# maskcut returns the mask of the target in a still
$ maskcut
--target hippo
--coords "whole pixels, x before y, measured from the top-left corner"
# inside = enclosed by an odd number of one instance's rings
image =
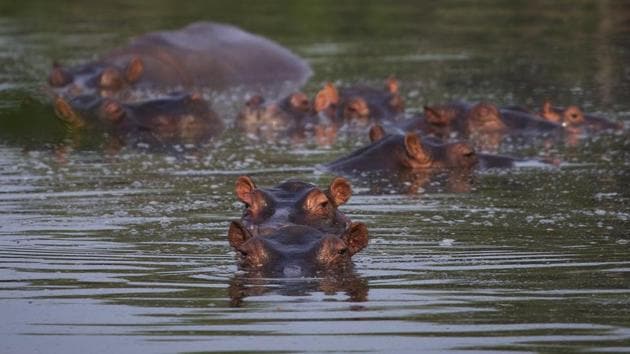
[[[112,50],[93,62],[67,68],[55,63],[49,76],[48,83],[58,94],[67,93],[71,96],[86,94],[114,95],[128,88],[151,89],[195,88],[206,88],[221,90],[236,86],[282,84],[288,82],[298,87],[304,84],[312,72],[308,64],[289,50],[270,40],[242,30],[234,26],[210,22],[197,22],[178,30],[151,32],[132,39],[128,45]]]
[[[404,111],[404,103],[402,98],[399,93],[399,83],[395,78],[391,77],[386,80],[385,90],[378,89],[371,87],[361,86],[337,89],[332,83],[326,83],[323,89],[319,91],[314,103],[316,112],[328,111],[329,116],[335,111],[336,120],[343,124],[363,126],[368,126],[372,123],[384,120],[395,120]]]
[[[281,227],[266,235],[255,235],[242,223],[234,220],[230,225],[228,232],[229,243],[240,255],[240,263],[242,268],[260,270],[269,276],[294,277],[300,277],[316,275],[321,271],[332,269],[343,269],[351,264],[351,257],[367,246],[368,242],[368,229],[363,223],[352,223],[341,234],[327,233],[315,228],[304,225],[290,225]]]
[[[478,162],[478,157],[471,145],[463,142],[450,143],[444,144],[435,139],[423,138],[411,131],[405,134],[384,134],[383,127],[376,125],[370,131],[370,137],[372,143],[353,152],[349,155],[325,165],[325,169],[336,172],[345,172],[385,171],[398,172],[402,171],[453,168],[473,168]]]
[[[584,113],[582,109],[576,105],[572,105],[565,107],[555,107],[550,100],[545,100],[540,111],[539,110],[538,115],[547,121],[562,125],[568,132],[581,132],[582,129],[585,128],[591,131],[612,130],[619,130],[623,129],[623,124],[618,122],[614,122],[602,117],[595,116],[590,114]]]
[[[269,139],[287,136],[303,136],[307,125],[306,120],[312,114],[310,101],[304,93],[300,92],[294,92],[286,97],[276,102],[266,103],[263,97],[259,95],[255,95],[248,99],[242,110],[238,113],[235,124],[238,129],[250,136]]]
[[[193,143],[202,142],[221,133],[224,128],[224,123],[210,107],[208,103],[198,94],[174,93],[165,97],[137,103],[122,103],[114,99],[91,95],[80,95],[68,101],[59,96],[54,103],[56,114],[66,125],[70,130],[93,129],[100,129],[117,136],[140,138],[148,138],[149,142],[164,143]]]
[[[241,176],[236,180],[235,190],[236,196],[245,206],[241,222],[253,236],[271,234],[274,230],[287,225],[305,225],[327,233],[341,235],[350,225],[350,219],[337,208],[346,203],[352,194],[352,190],[349,181],[342,177],[336,177],[331,181],[327,190],[323,191],[315,185],[296,180],[290,180],[270,188],[258,188],[249,176]]]

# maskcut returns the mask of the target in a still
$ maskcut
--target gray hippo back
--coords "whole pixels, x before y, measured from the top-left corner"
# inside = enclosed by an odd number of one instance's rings
[[[102,56],[99,60],[75,67],[65,68],[55,64],[48,81],[53,88],[66,90],[73,95],[90,93],[94,91],[110,94],[115,94],[126,88],[158,89],[179,88],[207,88],[221,90],[232,87],[254,85],[258,86],[277,85],[287,82],[296,87],[301,86],[312,73],[308,64],[289,50],[266,38],[246,32],[234,26],[209,22],[198,22],[178,30],[152,32],[132,39],[127,46],[117,48]]]

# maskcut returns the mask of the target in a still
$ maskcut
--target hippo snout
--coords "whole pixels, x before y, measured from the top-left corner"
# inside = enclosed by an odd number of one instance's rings
[[[291,264],[284,266],[282,270],[282,274],[286,277],[300,277],[304,275],[304,270],[302,266],[295,264]]]

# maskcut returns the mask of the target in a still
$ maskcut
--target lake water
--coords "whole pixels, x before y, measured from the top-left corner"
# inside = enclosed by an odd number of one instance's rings
[[[311,62],[315,74],[303,90],[311,96],[327,79],[346,85],[361,83],[379,86],[390,73],[399,77],[408,112],[418,111],[425,104],[457,99],[535,106],[548,97],[564,105],[574,103],[618,121],[630,121],[630,3],[617,1],[477,1],[473,2],[281,1],[180,2],[176,1],[100,2],[8,1],[0,5],[0,353],[106,353],[299,352],[595,352],[630,352],[630,141],[628,131],[590,136],[574,144],[558,144],[544,149],[538,144],[521,144],[505,148],[507,154],[531,158],[551,155],[562,162],[557,166],[528,163],[514,169],[481,171],[463,191],[440,179],[420,189],[379,187],[358,179],[352,181],[356,193],[341,209],[353,219],[368,224],[371,244],[354,258],[353,273],[340,278],[253,279],[238,269],[236,256],[227,243],[227,226],[243,212],[232,191],[237,176],[249,173],[261,187],[272,185],[293,177],[325,186],[334,176],[313,168],[365,144],[366,137],[348,137],[329,147],[255,142],[230,131],[200,151],[147,152],[129,148],[114,157],[106,153],[101,141],[87,142],[63,155],[60,151],[67,140],[45,93],[45,81],[53,59],[67,64],[85,62],[143,32],[176,28],[197,20],[229,22],[282,43]],[[230,123],[244,98],[222,96],[214,103]]]

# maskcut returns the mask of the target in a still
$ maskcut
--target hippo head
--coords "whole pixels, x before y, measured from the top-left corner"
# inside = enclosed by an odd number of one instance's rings
[[[398,154],[403,156],[403,164],[415,169],[425,169],[437,163],[443,163],[444,167],[455,168],[473,168],[478,162],[478,158],[474,149],[469,143],[461,142],[442,144],[440,140],[433,138],[424,138],[425,142],[420,139],[417,134],[411,133],[407,133],[402,142],[405,148],[406,154]],[[374,143],[387,137],[385,130],[380,124],[375,124],[370,128],[369,135],[370,141]],[[440,156],[444,156],[444,161],[440,161]]]
[[[506,129],[506,127],[502,120],[498,109],[495,105],[481,102],[473,106],[467,116],[467,125],[468,133],[471,134],[481,133],[482,134],[502,132]]]
[[[378,150],[383,153],[378,155],[385,155],[387,159],[387,163],[394,163],[399,164],[406,168],[414,170],[419,169],[425,169],[431,167],[434,161],[431,153],[423,143],[417,134],[411,132],[407,133],[403,136],[396,134],[387,135],[381,124],[374,124],[369,131],[369,138],[372,143],[367,150]],[[374,164],[374,161],[369,162]]]
[[[228,238],[230,245],[240,253],[242,264],[245,268],[263,270],[272,275],[277,275],[289,277],[302,277],[306,275],[316,274],[317,270],[324,270],[349,264],[352,256],[368,245],[368,232],[366,226],[361,223],[353,223],[340,234],[331,234],[305,225],[292,225],[279,228],[265,236],[253,235],[247,227],[238,221],[233,221],[229,227]]]
[[[337,177],[332,180],[327,190],[323,191],[314,185],[296,180],[290,180],[272,188],[257,188],[253,180],[247,176],[242,176],[237,179],[236,186],[236,194],[238,199],[245,204],[245,210],[242,219],[244,225],[254,236],[268,234],[281,227],[294,224],[310,226],[324,232],[340,235],[348,226],[351,221],[337,208],[349,200],[352,192],[350,184],[345,178]]]
[[[132,129],[145,132],[150,132],[153,137],[163,142],[171,141],[182,142],[195,142],[199,139],[204,138],[215,131],[219,131],[223,128],[221,120],[217,118],[214,112],[200,94],[173,94],[167,97],[134,104],[123,104],[113,99],[104,98],[97,112],[100,122],[108,124],[108,128],[114,128],[123,133],[127,132]]]
[[[236,125],[239,129],[247,134],[261,136],[273,137],[279,133],[285,133],[295,128],[300,118],[311,111],[311,105],[307,96],[301,92],[295,92],[280,101],[268,104],[264,104],[264,99],[258,95],[252,97],[246,102],[245,106],[239,113],[236,120]]]
[[[352,124],[363,125],[367,125],[370,119],[371,113],[369,106],[365,99],[361,97],[350,97],[343,105],[342,115],[344,120]]]
[[[464,142],[455,142],[457,143],[446,144],[446,166],[453,168],[460,168],[467,169],[472,168],[478,164],[479,160],[477,155],[474,149],[471,144]]]
[[[50,86],[54,88],[67,89],[74,95],[91,93],[89,91],[98,90],[101,95],[108,96],[138,81],[144,72],[144,63],[140,57],[134,56],[125,63],[119,65],[115,64],[93,63],[78,67],[73,70],[66,69],[54,62],[53,67],[48,79]]]
[[[456,114],[455,110],[447,108],[446,106],[435,106],[437,107],[424,106],[424,117],[427,123],[432,126],[441,127],[445,127],[450,125]]]

